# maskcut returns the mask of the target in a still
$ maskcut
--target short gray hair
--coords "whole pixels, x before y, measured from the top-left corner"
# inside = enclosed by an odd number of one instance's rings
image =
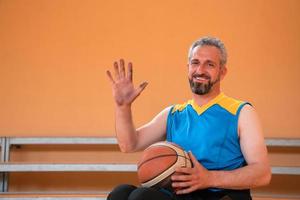
[[[212,37],[206,36],[208,37],[203,37],[194,42],[191,46],[189,50],[188,57],[188,61],[190,61],[192,57],[193,49],[197,47],[208,46],[213,46],[219,49],[221,54],[220,63],[221,66],[224,66],[227,62],[227,52],[224,44],[220,39],[213,37]]]

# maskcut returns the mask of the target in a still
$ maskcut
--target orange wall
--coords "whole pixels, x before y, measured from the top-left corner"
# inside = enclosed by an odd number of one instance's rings
[[[298,114],[300,110],[300,98],[298,78],[300,71],[299,61],[300,51],[300,1],[296,0],[213,0],[209,1],[197,0],[178,1],[170,0],[161,1],[119,0],[102,1],[94,0],[81,1],[77,0],[0,0],[0,135],[32,135],[63,136],[84,135],[94,136],[101,135],[114,135],[114,113],[110,85],[105,74],[106,69],[111,69],[113,61],[122,57],[133,62],[135,75],[134,79],[137,84],[145,80],[150,84],[134,105],[134,116],[137,126],[144,123],[165,107],[174,103],[180,103],[191,97],[186,74],[187,49],[194,40],[205,35],[213,35],[221,38],[227,46],[229,54],[228,73],[223,85],[223,90],[226,94],[252,102],[259,112],[264,128],[266,137],[300,137],[300,126]]]

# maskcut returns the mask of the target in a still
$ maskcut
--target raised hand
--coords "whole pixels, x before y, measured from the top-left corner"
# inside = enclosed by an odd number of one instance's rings
[[[114,98],[117,105],[118,106],[130,106],[134,100],[138,97],[143,90],[144,90],[148,83],[147,82],[143,82],[143,83],[138,86],[140,87],[135,88],[132,81],[133,74],[132,63],[130,62],[128,63],[127,72],[127,74],[125,70],[125,64],[123,59],[120,59],[120,63],[118,65],[118,62],[114,62],[114,72],[115,76],[114,78],[109,70],[106,72],[109,79],[112,85],[113,93]]]

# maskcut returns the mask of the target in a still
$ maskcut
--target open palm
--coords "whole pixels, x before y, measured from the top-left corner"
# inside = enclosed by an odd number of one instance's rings
[[[140,94],[144,89],[147,85],[147,82],[143,82],[143,83],[138,86],[140,87],[135,88],[132,81],[133,74],[132,63],[129,63],[128,66],[127,71],[127,75],[125,69],[125,64],[123,59],[121,59],[119,64],[116,62],[114,62],[114,72],[115,76],[114,78],[109,70],[108,69],[107,74],[112,85],[113,90],[113,94],[115,101],[118,106],[129,105],[133,104],[132,103]]]

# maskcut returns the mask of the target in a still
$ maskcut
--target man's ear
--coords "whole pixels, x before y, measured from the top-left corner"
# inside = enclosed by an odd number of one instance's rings
[[[189,72],[190,68],[188,67],[190,66],[188,62],[186,65],[187,72]]]
[[[226,65],[225,65],[221,67],[221,80],[224,78],[227,73],[227,69]]]

